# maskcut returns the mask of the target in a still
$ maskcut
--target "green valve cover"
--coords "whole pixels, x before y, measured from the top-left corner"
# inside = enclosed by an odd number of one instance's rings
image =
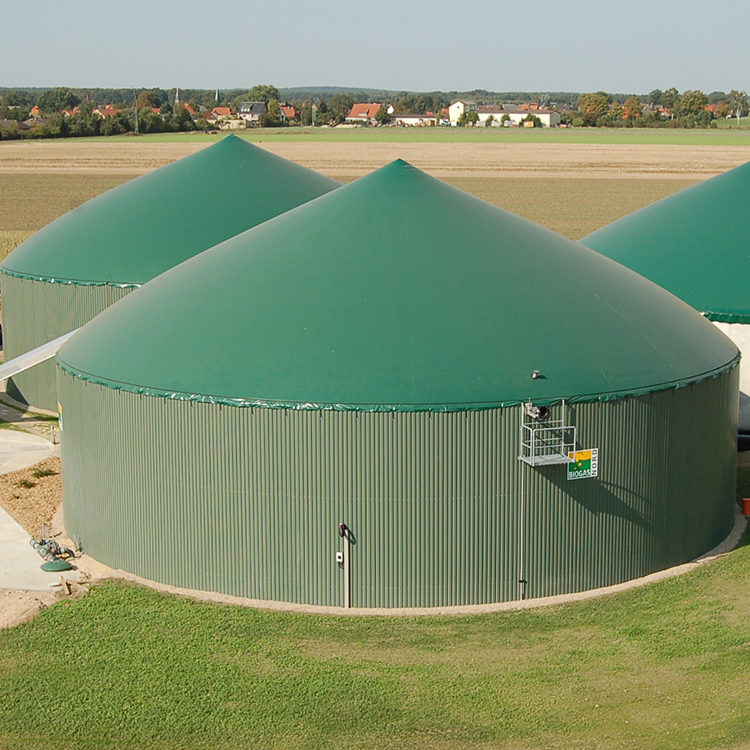
[[[526,401],[613,399],[686,384],[730,368],[739,357],[736,347],[690,307],[644,278],[593,251],[432,178],[399,159],[369,175],[212,248],[164,274],[99,315],[60,349],[58,365],[73,375],[114,388],[169,397],[273,407],[408,411],[482,409]]]
[[[750,178],[750,162],[668,197],[602,228],[582,239],[582,243],[636,271],[673,293],[712,320],[730,323],[750,323]]]
[[[0,265],[1,272],[13,276],[58,283],[133,285],[141,284],[209,247],[338,187],[337,182],[250,144],[237,136],[230,136],[207,148],[104,193],[57,219],[14,250]]]

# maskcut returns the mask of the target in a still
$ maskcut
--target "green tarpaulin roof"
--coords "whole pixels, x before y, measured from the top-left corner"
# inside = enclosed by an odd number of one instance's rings
[[[141,284],[203,250],[338,187],[338,182],[274,155],[235,136],[228,136],[214,145],[104,193],[66,214],[35,234],[11,253],[0,265],[0,270],[7,274],[50,282],[133,285]]]
[[[739,167],[668,197],[617,221],[583,238],[582,243],[638,272],[676,295],[712,320],[727,322],[750,323],[750,163]]]
[[[544,403],[562,398],[595,400],[678,386],[723,371],[737,362],[737,348],[691,308],[650,282],[593,251],[436,180],[401,160],[203,253],[152,281],[90,322],[59,351],[58,364],[69,373],[112,387],[165,396],[245,405],[373,410],[443,410],[480,409],[532,399]]]

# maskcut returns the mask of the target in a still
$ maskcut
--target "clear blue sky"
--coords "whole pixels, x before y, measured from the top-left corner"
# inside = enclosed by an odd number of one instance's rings
[[[494,0],[370,0],[263,0],[212,2],[205,0],[131,0],[124,2],[77,0],[0,0],[0,86],[39,86],[239,88],[270,82],[278,86],[327,85],[413,90],[497,90],[647,92],[654,88],[718,90],[749,89],[750,0],[618,0]]]

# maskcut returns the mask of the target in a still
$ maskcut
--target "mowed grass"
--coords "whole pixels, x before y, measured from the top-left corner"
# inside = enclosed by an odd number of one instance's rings
[[[728,130],[735,129],[741,129],[750,130],[750,117],[741,117],[738,124],[737,119],[733,117],[729,119],[717,120],[716,122],[718,128]]]
[[[750,562],[750,545],[746,544],[725,557],[684,576],[593,601],[536,610],[467,617],[356,618],[277,613],[194,602],[115,582],[101,584],[85,599],[48,608],[36,621],[0,633],[0,748],[46,748],[53,737],[55,745],[82,748],[374,748],[696,748],[747,747],[750,742],[750,597],[746,597]]]
[[[224,137],[230,132],[254,142],[293,141],[342,142],[471,143],[527,143],[627,145],[750,146],[750,132],[743,129],[599,128],[520,128],[382,127],[343,127],[331,128],[287,127],[228,131],[210,134],[200,132],[110,136],[106,140],[131,142],[135,139],[159,142],[210,142]],[[80,140],[96,140],[101,142],[101,138]]]

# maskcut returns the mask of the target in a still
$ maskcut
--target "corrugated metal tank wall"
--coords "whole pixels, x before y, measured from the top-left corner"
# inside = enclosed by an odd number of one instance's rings
[[[84,324],[131,291],[133,287],[123,287],[108,285],[83,285],[52,283],[22,278],[0,272],[0,294],[2,302],[4,356],[7,361],[70,331]],[[8,393],[18,400],[45,409],[54,411],[57,407],[54,361],[46,361],[9,380]]]
[[[606,586],[692,559],[721,541],[732,526],[735,491],[737,369],[691,386],[618,401],[575,405],[580,446],[600,449],[600,478],[567,482],[565,466],[525,467],[518,462],[520,407],[460,413],[369,413],[241,408],[144,396],[94,385],[58,371],[58,387],[63,410],[62,447],[65,525],[92,557],[146,577],[189,588],[218,591],[259,599],[327,605],[343,605],[343,578],[334,557],[343,546],[336,525],[345,521],[357,539],[351,548],[352,606],[413,607],[496,602],[518,598],[521,471],[525,472],[525,513],[528,597],[537,597]]]

